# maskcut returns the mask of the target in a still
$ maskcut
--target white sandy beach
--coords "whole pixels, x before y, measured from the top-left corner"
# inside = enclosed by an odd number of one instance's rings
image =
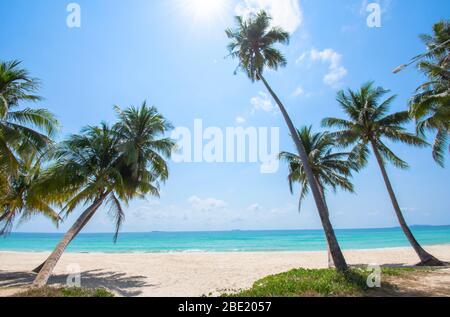
[[[65,283],[67,276],[67,268],[72,264],[78,264],[82,272],[82,287],[106,287],[120,296],[199,296],[218,293],[223,290],[248,288],[257,280],[268,275],[284,272],[294,268],[325,268],[327,264],[326,252],[262,252],[260,253],[188,253],[166,254],[102,254],[98,253],[86,254],[65,253],[55,271],[56,276],[51,279],[51,283]],[[8,295],[29,284],[35,276],[29,272],[47,257],[49,253],[0,252],[0,295]],[[419,261],[411,248],[396,248],[394,249],[361,250],[344,252],[348,261],[352,265],[376,264],[381,265],[413,265]],[[434,255],[445,261],[450,261],[450,245],[426,247]],[[450,276],[445,276],[450,280]]]

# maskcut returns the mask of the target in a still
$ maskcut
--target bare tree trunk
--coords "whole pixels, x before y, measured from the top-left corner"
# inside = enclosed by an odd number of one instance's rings
[[[297,131],[284,106],[281,101],[261,74],[257,74],[263,82],[265,86],[278,105],[287,124],[292,137],[294,141],[300,157],[303,163],[305,171],[321,220],[330,249],[336,269],[341,272],[347,272],[348,267],[337,239],[328,215],[328,211],[325,204],[319,189],[315,181],[315,178],[313,172],[309,163],[307,154],[303,144],[298,135]]]
[[[78,233],[77,231],[70,242],[71,243],[75,238],[84,228],[87,224],[92,218],[100,206],[99,206],[85,219],[84,223],[79,227]],[[35,273],[40,273],[40,272],[50,257],[50,255],[42,264],[35,268],[32,272]]]
[[[103,195],[95,201],[77,220],[69,231],[66,233],[61,241],[47,260],[34,281],[33,287],[42,287],[46,285],[53,271],[65,250],[70,243],[81,230],[82,226],[86,225],[86,220],[91,218],[102,204],[106,196],[107,195]]]
[[[412,232],[408,226],[402,212],[391,183],[386,170],[384,162],[374,140],[371,140],[371,144],[375,155],[382,173],[384,181],[390,196],[397,217],[401,227],[403,231],[410,243],[413,248],[419,257],[421,261],[418,265],[429,266],[441,266],[444,264],[442,262],[430,254],[425,250],[421,246],[415,238]]]

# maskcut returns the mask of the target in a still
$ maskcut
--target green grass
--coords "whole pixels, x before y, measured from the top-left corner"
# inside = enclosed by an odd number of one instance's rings
[[[276,275],[270,276],[256,282],[251,289],[233,293],[224,294],[223,297],[321,297],[366,296],[370,291],[367,282],[370,272],[362,269],[353,269],[344,274],[340,273],[332,269],[311,270],[301,269],[297,269],[288,272]],[[414,269],[399,269],[389,268],[382,271],[384,276],[400,276],[414,271]],[[387,283],[382,287],[390,287]]]
[[[95,289],[73,288],[65,288],[43,287],[45,288],[34,289],[30,289],[26,291],[14,295],[14,297],[113,297],[115,295],[104,289]]]
[[[400,277],[410,274],[408,273],[423,272],[428,272],[432,270],[420,268],[383,268],[382,273],[383,271],[383,275],[388,276],[396,277]]]

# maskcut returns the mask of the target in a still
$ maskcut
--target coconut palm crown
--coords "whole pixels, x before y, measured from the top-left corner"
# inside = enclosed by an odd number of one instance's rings
[[[450,124],[450,21],[442,21],[434,25],[433,30],[433,35],[422,35],[421,38],[426,45],[429,52],[426,56],[426,60],[419,63],[417,67],[429,80],[417,88],[416,93],[410,100],[410,110],[412,117],[417,121],[417,133],[424,138],[427,132],[431,132],[435,133],[435,137],[432,154],[436,162],[443,167],[446,155],[449,150]]]
[[[263,73],[265,68],[276,70],[280,67],[284,67],[287,63],[286,59],[281,52],[274,47],[275,44],[289,44],[290,34],[278,27],[271,27],[271,17],[264,11],[260,11],[255,15],[245,18],[239,16],[235,17],[238,29],[227,29],[226,34],[231,41],[228,46],[230,56],[239,60],[239,64],[237,69],[243,70],[253,82],[261,79],[260,77]]]
[[[331,188],[335,193],[339,188],[349,192],[354,192],[354,187],[349,178],[355,165],[349,159],[350,153],[340,152],[335,152],[336,140],[327,132],[317,133],[313,133],[311,125],[310,127],[304,127],[298,130],[298,134],[302,141],[308,154],[310,164],[312,168],[318,184],[322,192],[325,200],[325,193],[327,188]],[[303,165],[298,155],[288,152],[282,152],[279,158],[289,163],[289,174],[288,179],[291,192],[293,193],[295,183],[299,183],[301,187],[299,209],[301,209],[301,204],[304,199],[310,190],[306,175],[304,171]]]
[[[47,109],[34,109],[28,108],[16,109],[24,102],[35,102],[43,99],[36,94],[39,87],[39,80],[30,77],[28,72],[20,67],[20,61],[13,61],[9,62],[0,62],[0,165],[4,171],[8,171],[8,174],[17,172],[19,167],[20,155],[33,152],[44,153],[48,147],[52,143],[51,138],[55,136],[58,128],[58,122],[54,116]]]
[[[0,200],[0,236],[9,234],[10,233],[16,219],[20,217],[20,222],[26,221],[31,217],[37,214],[42,215],[48,218],[58,226],[60,218],[57,212],[53,208],[52,204],[54,201],[53,197],[49,197],[48,193],[43,193],[38,190],[37,185],[44,174],[42,167],[42,162],[45,156],[40,156],[35,153],[29,153],[21,156],[18,173],[8,177],[8,181],[5,180],[4,185],[0,190],[1,197]]]

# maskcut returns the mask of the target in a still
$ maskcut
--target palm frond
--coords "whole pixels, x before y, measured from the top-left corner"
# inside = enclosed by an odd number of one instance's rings
[[[256,14],[251,15],[247,18],[240,17],[236,17],[236,29],[227,29],[225,32],[230,41],[227,47],[229,52],[228,56],[238,60],[238,64],[237,69],[244,71],[252,82],[259,80],[266,68],[275,70],[286,65],[287,63],[286,59],[280,51],[274,47],[275,44],[281,44],[288,45],[290,36],[287,32],[278,27],[270,27],[271,18],[265,11],[261,11]]]
[[[120,202],[118,198],[112,193],[111,193],[109,197],[110,209],[110,213],[111,213],[115,220],[115,226],[114,243],[117,243],[119,235],[120,230],[125,219],[125,214],[123,210]]]
[[[408,169],[409,165],[404,161],[397,156],[383,143],[379,141],[378,141],[376,145],[378,150],[385,160],[386,160],[390,162],[396,167],[402,169]]]
[[[336,139],[329,133],[314,133],[311,126],[305,127],[298,130],[298,135],[304,146],[308,156],[309,162],[319,187],[325,192],[325,187],[330,187],[334,190],[341,188],[348,191],[353,191],[353,186],[350,181],[351,173],[355,165],[350,158],[351,154],[342,152],[335,152],[334,150],[338,145]],[[302,202],[306,197],[310,189],[303,163],[299,156],[295,154],[287,152],[282,152],[279,156],[280,160],[287,162],[289,167],[288,181],[291,193],[294,193],[294,184],[299,183],[301,187],[299,202],[299,210],[300,212]]]

